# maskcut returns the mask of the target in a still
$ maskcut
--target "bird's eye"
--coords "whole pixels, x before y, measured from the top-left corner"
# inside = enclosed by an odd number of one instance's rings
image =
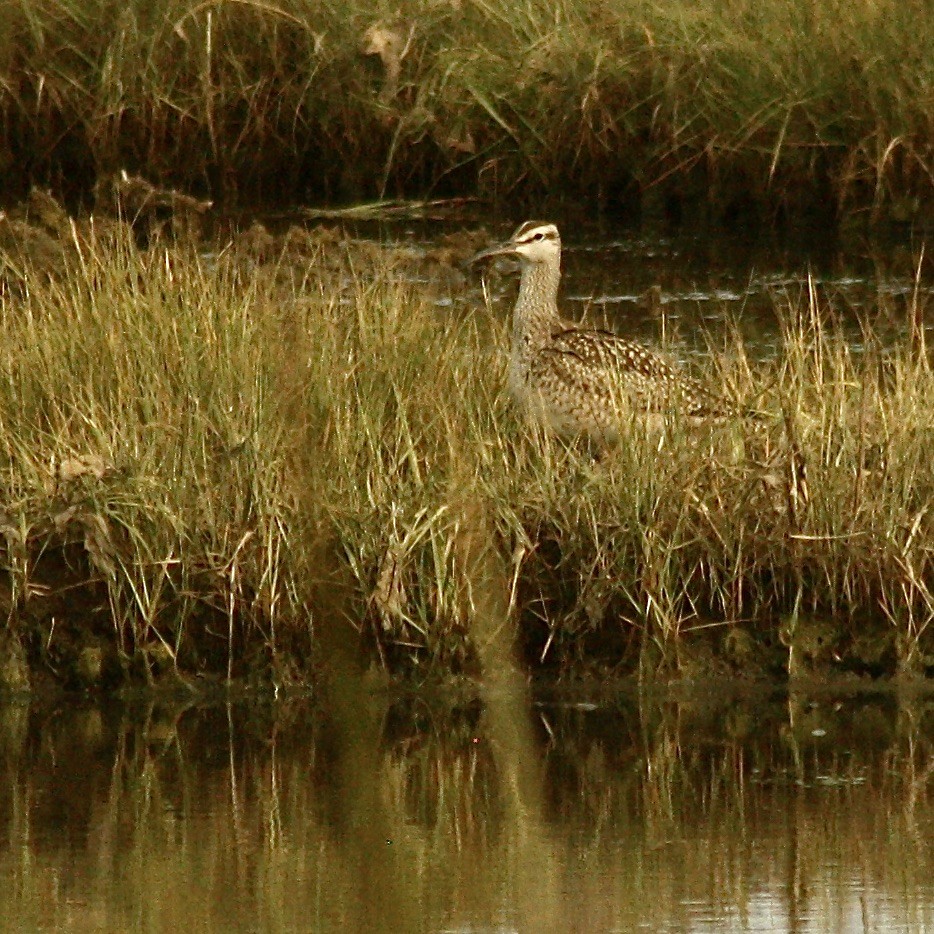
[[[542,241],[540,240],[544,239],[544,234],[541,232],[537,232],[533,238],[533,240],[538,241]]]

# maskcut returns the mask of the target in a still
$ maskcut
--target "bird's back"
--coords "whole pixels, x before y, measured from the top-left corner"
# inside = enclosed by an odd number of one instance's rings
[[[724,417],[732,413],[729,404],[717,398],[658,354],[641,345],[607,331],[581,328],[561,322],[547,343],[529,352],[525,366],[527,385],[526,402],[556,430],[563,434],[585,434],[610,441],[618,436],[624,423],[633,417],[651,417],[655,420],[673,415],[695,418]]]

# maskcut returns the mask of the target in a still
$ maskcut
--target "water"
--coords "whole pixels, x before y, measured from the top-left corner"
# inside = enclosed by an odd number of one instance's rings
[[[805,241],[748,240],[739,236],[710,239],[688,234],[677,237],[635,238],[570,244],[566,301],[570,312],[604,314],[608,320],[650,339],[664,318],[676,341],[684,340],[691,350],[706,350],[706,341],[721,339],[725,321],[734,324],[760,356],[779,352],[780,320],[786,310],[814,291],[826,311],[831,311],[853,324],[851,333],[856,342],[862,337],[856,321],[860,312],[885,329],[894,329],[919,285],[923,299],[934,292],[927,276],[918,284],[916,274],[920,251],[914,257],[910,245],[885,249],[884,259],[852,247],[850,251],[823,242]],[[658,290],[653,314],[646,312],[646,291],[654,287]]]
[[[934,297],[934,269],[929,230],[872,240],[830,237],[825,230],[777,234],[755,230],[712,234],[687,231],[674,234],[613,231],[569,222],[561,225],[564,248],[562,303],[567,318],[592,320],[647,343],[663,342],[681,357],[701,356],[725,341],[731,345],[730,328],[741,333],[747,351],[760,359],[780,355],[782,327],[813,293],[826,323],[845,333],[855,351],[863,349],[867,323],[883,344],[903,338],[909,326],[909,312],[916,301],[924,310]],[[398,225],[365,231],[388,242],[432,249],[440,235],[463,229],[462,225]],[[477,270],[464,282],[440,290],[438,302],[442,307],[476,304]],[[493,292],[507,312],[514,292],[499,282]],[[926,326],[929,340],[934,338],[934,321],[928,311]],[[509,231],[497,225],[496,237]]]
[[[0,929],[12,931],[201,931],[662,932],[745,931],[882,932],[934,930],[934,707],[930,699],[884,693],[791,695],[710,688],[676,694],[597,693],[530,697],[523,680],[489,686],[481,698],[416,694],[394,697],[362,681],[331,700],[257,698],[239,703],[100,703],[87,699],[55,705],[6,703],[0,711]]]

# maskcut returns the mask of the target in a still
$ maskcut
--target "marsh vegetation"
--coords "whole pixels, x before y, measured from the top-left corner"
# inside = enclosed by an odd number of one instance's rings
[[[257,225],[216,250],[155,232],[145,245],[124,221],[66,221],[53,262],[7,253],[0,305],[0,459],[2,463],[2,589],[8,686],[47,676],[78,687],[146,679],[236,676],[283,684],[305,681],[320,649],[348,636],[379,666],[399,676],[445,677],[476,672],[478,618],[504,613],[517,623],[524,660],[535,670],[651,679],[714,673],[803,677],[811,673],[918,676],[931,672],[934,563],[932,376],[922,321],[931,293],[921,285],[905,299],[880,296],[880,313],[902,324],[880,341],[867,313],[858,351],[842,330],[840,312],[817,288],[773,295],[781,348],[766,360],[753,358],[735,328],[711,344],[703,378],[763,414],[699,427],[671,422],[660,436],[633,430],[625,443],[605,454],[531,430],[505,392],[506,320],[450,262],[488,236],[459,233],[448,246],[421,252],[352,238],[337,227],[293,228],[275,236]]]
[[[580,0],[541,3],[498,0],[409,0],[401,4],[290,1],[217,4],[180,0],[109,2],[6,0],[0,22],[0,158],[9,198],[37,183],[86,202],[96,179],[123,168],[227,202],[355,201],[383,196],[469,195],[534,204],[539,216],[544,198],[632,215],[723,219],[924,220],[934,197],[934,26],[925,0],[805,3],[794,0],[658,0],[611,4]]]

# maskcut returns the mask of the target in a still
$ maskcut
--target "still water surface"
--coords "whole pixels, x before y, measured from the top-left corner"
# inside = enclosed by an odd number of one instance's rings
[[[776,233],[761,229],[711,233],[683,231],[672,234],[614,229],[568,222],[560,224],[563,246],[563,283],[561,300],[566,317],[596,321],[635,339],[668,345],[680,357],[702,356],[725,341],[732,346],[734,333],[742,337],[747,352],[760,359],[781,354],[783,329],[808,301],[829,329],[843,333],[856,351],[863,347],[869,334],[886,345],[903,338],[913,309],[927,310],[934,300],[934,252],[930,245],[934,230],[903,231],[874,239],[852,236],[842,239],[819,230]],[[457,230],[438,225],[409,228],[401,225],[368,234],[395,244],[409,244],[431,250],[445,233],[457,243]],[[477,302],[471,289],[456,284],[440,301],[469,307]],[[510,288],[492,290],[507,312],[512,300]],[[489,225],[491,240],[509,234],[509,225]],[[934,338],[934,318],[928,309],[926,325],[929,340]],[[480,279],[479,269],[468,274],[467,286]]]
[[[501,679],[475,697],[393,695],[358,684],[331,697],[200,703],[5,702],[0,711],[0,929],[6,931],[154,931],[699,932],[742,931],[885,932],[934,930],[934,699],[888,693],[791,695],[715,688],[649,695],[634,692],[531,696],[522,679]]]

